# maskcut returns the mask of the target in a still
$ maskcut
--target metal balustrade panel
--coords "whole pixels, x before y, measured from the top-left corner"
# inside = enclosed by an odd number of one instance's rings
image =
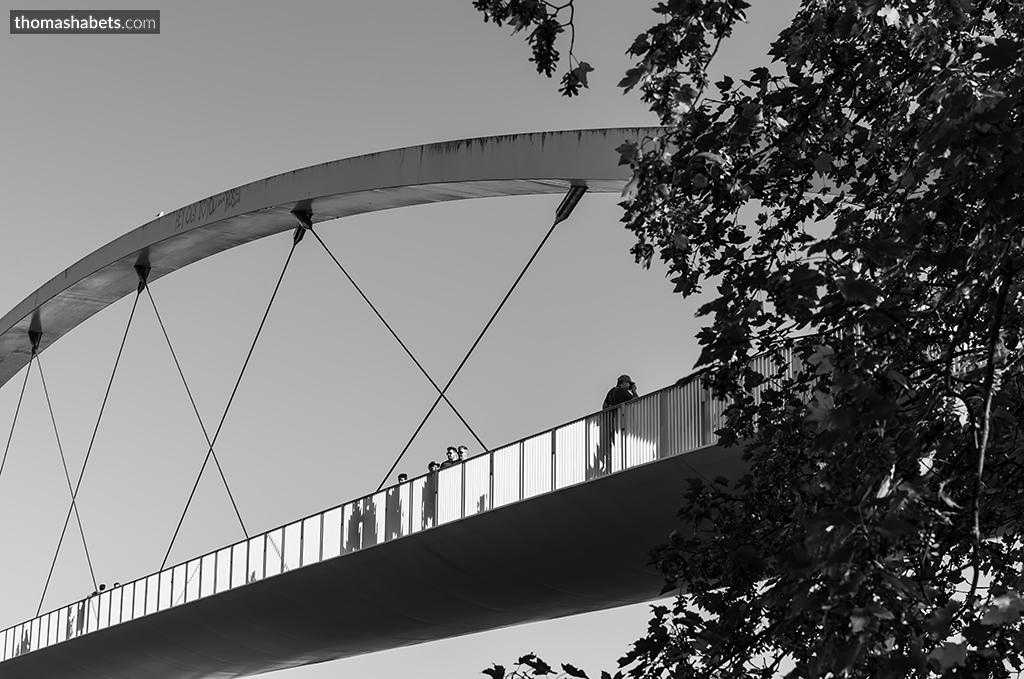
[[[181,564],[171,568],[171,599],[170,604],[173,608],[185,602],[186,586],[188,581],[187,564]]]
[[[70,619],[68,606],[60,609],[56,613],[55,636],[55,643],[60,643],[67,640],[68,631],[70,627]]]
[[[321,559],[322,540],[321,529],[321,523],[322,515],[318,514],[303,520],[302,527],[302,546],[300,567],[318,563]]]
[[[264,551],[265,560],[264,573],[264,578],[274,577],[278,575],[282,572],[284,560],[283,543],[284,545],[284,528],[278,528],[267,533]]]
[[[343,523],[342,509],[340,507],[329,510],[323,514],[323,560],[334,558],[341,554],[342,529]]]
[[[201,559],[196,559],[186,564],[185,573],[185,595],[183,600],[176,600],[179,604],[198,600],[200,592],[201,576]]]
[[[361,535],[361,548],[371,547],[377,544],[379,536],[383,533],[384,511],[384,493],[379,493],[360,501],[362,510],[360,531]]]
[[[259,535],[249,540],[248,545],[248,562],[247,567],[246,582],[251,582],[263,579],[265,574],[266,554],[267,550],[266,545],[266,535]]]
[[[662,429],[662,437],[660,453],[661,457],[668,457],[696,448],[699,437],[698,427],[692,425],[699,422],[699,411],[692,381],[679,388],[668,392],[663,398],[663,407],[666,414]],[[686,426],[687,421],[691,426]]]
[[[658,444],[660,428],[659,405],[659,398],[645,398],[628,402],[622,405],[622,417],[624,429],[624,455],[625,467],[628,468],[654,461],[657,457]]]
[[[546,432],[523,441],[522,450],[523,499],[525,499],[546,493],[551,491],[553,470],[552,457],[552,432]]]
[[[218,551],[215,558],[216,568],[214,586],[215,593],[219,594],[230,589],[232,585],[232,546],[228,546]]]
[[[559,428],[555,430],[554,481],[554,487],[558,490],[584,481],[586,477],[586,450],[587,430],[585,421],[578,421]]]
[[[415,533],[433,526],[436,516],[436,474],[430,474],[424,477],[419,477],[411,482],[412,492],[411,502],[412,516],[410,524],[410,533]]]
[[[409,484],[402,484],[401,486],[397,485],[390,487],[385,491],[384,508],[384,528],[383,541],[387,541],[395,539],[403,535],[402,506],[402,491]]]
[[[233,588],[241,586],[248,582],[248,541],[235,544],[231,548],[231,560],[230,583],[229,587]]]
[[[493,463],[493,507],[495,508],[519,501],[521,497],[521,485],[520,452],[521,448],[518,443],[498,449],[492,453]]]
[[[98,597],[92,596],[86,602],[86,623],[84,633],[90,633],[98,630],[99,610]]]
[[[462,462],[464,491],[464,515],[468,517],[491,509],[491,492],[490,488],[491,478],[490,466],[491,462],[491,455],[481,455]]]
[[[606,410],[586,418],[585,423],[587,434],[587,453],[585,461],[585,476],[586,480],[603,477],[611,473],[617,468],[621,469],[621,448],[619,426],[619,408]]]
[[[143,614],[151,614],[159,611],[159,594],[160,574],[156,574],[149,576],[146,580],[146,595],[144,605],[144,610]]]
[[[412,487],[411,483],[407,482],[400,485],[398,490],[399,510],[399,523],[397,536],[402,537],[410,533],[410,526],[412,519],[412,514],[411,510],[412,502]]]
[[[217,574],[216,553],[211,553],[203,556],[201,560],[199,594],[200,599],[213,595],[216,591],[215,589]]]
[[[120,586],[115,586],[110,593],[109,626],[120,624],[121,620],[121,602],[123,591]]]
[[[138,582],[132,582],[123,586],[121,606],[121,614],[120,616],[121,622],[128,622],[134,619],[134,604],[135,588]]]
[[[347,554],[356,551],[360,548],[361,544],[360,529],[361,531],[361,518],[362,510],[361,505],[358,501],[348,503],[343,506],[343,525],[342,554]]]
[[[287,572],[299,568],[300,564],[302,544],[302,521],[296,521],[286,526],[284,530],[281,547],[283,556],[282,561],[282,572]]]
[[[437,526],[462,518],[462,467],[460,463],[441,470],[436,474],[438,487],[437,498]]]

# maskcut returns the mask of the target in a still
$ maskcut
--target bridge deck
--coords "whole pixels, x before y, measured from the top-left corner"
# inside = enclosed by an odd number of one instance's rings
[[[656,599],[663,583],[646,562],[646,552],[672,532],[686,477],[737,478],[742,471],[741,450],[716,448],[713,432],[721,423],[722,406],[694,379],[499,448],[436,473],[425,475],[164,570],[0,632],[0,679],[44,676],[53,678],[242,676],[540,620]]]
[[[300,569],[77,638],[0,663],[0,677],[66,679],[171,678],[248,675],[383,650],[507,626],[647,601],[657,597],[663,582],[646,562],[647,551],[671,532],[686,478],[698,471],[709,477],[739,473],[739,451],[710,448],[637,467]]]

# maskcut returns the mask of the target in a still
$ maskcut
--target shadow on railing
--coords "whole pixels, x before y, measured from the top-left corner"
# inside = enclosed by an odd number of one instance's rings
[[[490,451],[445,469],[413,479],[316,514],[69,605],[0,632],[0,660],[6,660],[112,626],[375,545],[664,458],[700,449],[715,443],[715,430],[721,426],[725,403],[712,398],[695,375],[680,383]]]

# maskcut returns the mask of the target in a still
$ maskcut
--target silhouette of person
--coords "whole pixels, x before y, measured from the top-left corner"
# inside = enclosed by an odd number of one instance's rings
[[[420,527],[424,529],[431,527],[436,524],[437,500],[438,472],[439,467],[436,462],[430,462],[430,469],[431,473],[426,477],[421,493],[421,522]]]
[[[86,612],[87,600],[84,600],[78,603],[77,608],[76,630],[75,631],[76,636],[80,635],[83,633],[85,626]]]
[[[408,475],[404,473],[400,473],[398,476],[398,481],[397,481],[399,484],[404,483],[408,480]]]
[[[633,399],[637,397],[636,385],[626,373],[619,377],[615,386],[606,395],[602,408],[605,409],[610,408]]]
[[[588,455],[586,478],[592,478],[610,473],[612,469],[611,459],[616,418],[614,408],[637,397],[636,385],[627,374],[622,374],[617,380],[616,385],[609,390],[602,405],[603,412],[597,416],[598,432],[598,443],[595,458],[592,462]]]
[[[405,474],[399,474],[399,483],[389,488],[386,493],[385,498],[385,540],[390,540],[402,535],[402,530],[401,511],[402,507],[401,502],[400,486],[405,480]]]
[[[452,446],[448,446],[446,451],[447,459],[441,463],[440,468],[443,469],[447,468],[458,462],[458,449]]]

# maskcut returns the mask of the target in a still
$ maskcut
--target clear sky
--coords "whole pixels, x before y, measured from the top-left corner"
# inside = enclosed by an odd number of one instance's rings
[[[358,0],[279,3],[225,0],[208,2],[104,2],[102,9],[161,9],[161,35],[0,36],[3,140],[0,156],[0,316],[76,260],[156,216],[234,186],[311,164],[407,145],[516,132],[654,124],[635,94],[623,96],[615,85],[629,64],[622,52],[655,18],[645,0],[577,0],[576,54],[597,68],[582,98],[560,98],[556,82],[535,75],[523,39],[484,22],[468,0]],[[437,395],[312,238],[300,244],[216,447],[249,533],[256,533],[373,491]],[[689,373],[696,358],[696,303],[675,297],[659,266],[647,271],[633,264],[615,195],[589,195],[558,229],[449,392],[451,400],[490,448],[595,411],[617,375],[628,371],[643,394]],[[444,384],[548,228],[558,196],[479,200],[394,210],[322,224],[321,235],[438,383]],[[146,297],[140,301],[78,498],[98,582],[128,581],[158,569],[207,449]],[[218,422],[291,243],[282,234],[211,258],[155,282],[152,291],[208,430]],[[34,616],[67,509],[69,493],[38,374],[34,368],[0,482],[0,629]],[[350,676],[470,677],[492,662],[508,664],[529,650],[594,671],[607,667],[645,630],[646,605],[509,629],[278,673],[288,679]],[[42,365],[71,478],[77,480],[131,305],[126,298],[85,323],[42,355]],[[238,540],[243,536],[220,480],[207,470],[170,557],[175,563]],[[715,70],[737,73],[763,62],[768,42],[792,14],[796,0],[761,0],[750,13],[751,23],[724,49]],[[440,407],[397,469],[416,476],[451,443],[480,449],[451,412]],[[68,531],[44,604],[47,611],[87,595],[93,588],[77,531]],[[0,446],[6,443],[24,373],[0,389]],[[13,9],[81,9],[81,2],[3,2],[3,16]]]

